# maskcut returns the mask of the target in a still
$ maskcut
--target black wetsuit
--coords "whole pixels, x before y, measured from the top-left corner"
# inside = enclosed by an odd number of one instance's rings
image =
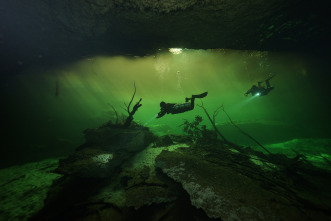
[[[275,88],[271,86],[269,81],[273,76],[265,80],[267,88],[266,86],[266,88],[262,86],[261,85],[262,82],[258,82],[258,86],[254,85],[245,93],[246,96],[251,93],[252,96],[259,95],[257,96],[262,96],[267,95],[270,91],[274,89]]]
[[[205,93],[198,95],[192,95],[192,97],[190,98],[186,98],[186,103],[178,103],[180,104],[174,103],[169,103],[161,102],[160,104],[161,110],[158,114],[157,118],[159,118],[165,115],[166,114],[176,114],[181,113],[195,109],[194,108],[194,104],[195,98],[202,98],[206,96],[207,96],[208,92],[205,92]],[[187,102],[187,101],[191,101],[189,102]]]

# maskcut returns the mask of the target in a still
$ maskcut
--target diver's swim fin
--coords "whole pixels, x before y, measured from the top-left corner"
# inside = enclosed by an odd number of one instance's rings
[[[270,74],[269,77],[264,81],[268,81],[277,75],[275,74]]]
[[[192,98],[203,98],[207,96],[208,92],[204,92],[204,93],[197,95],[192,95]]]

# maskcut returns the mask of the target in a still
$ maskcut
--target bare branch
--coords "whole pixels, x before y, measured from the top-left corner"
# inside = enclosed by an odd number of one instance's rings
[[[127,118],[125,124],[124,122],[124,127],[128,127],[131,123],[133,119],[133,116],[138,109],[138,108],[142,106],[143,105],[139,103],[143,100],[142,99],[141,97],[140,99],[134,106],[132,110]]]
[[[127,107],[127,111],[129,115],[131,114],[130,109],[129,109],[132,102],[134,98],[136,93],[136,89],[135,82],[134,83],[134,92],[129,104]]]
[[[218,114],[219,114],[219,110],[223,107],[223,104],[215,110],[213,114],[213,123],[215,123],[215,119]]]
[[[197,106],[201,107],[203,109],[211,123],[214,128],[216,132],[224,141],[224,142],[229,143],[231,143],[227,141],[227,140],[220,132],[217,128],[215,124],[211,118],[207,111],[203,106],[203,102],[201,100],[201,105],[197,104]]]
[[[321,156],[325,161],[327,163],[330,165],[331,165],[331,161],[329,160],[321,154],[318,155]]]
[[[254,138],[250,135],[244,131],[232,121],[232,120],[225,110],[223,105],[222,104],[221,108],[226,115],[230,121],[232,125],[233,125],[243,134],[248,137],[256,143],[261,147],[268,153],[270,154],[272,153],[268,150],[260,143]]]
[[[119,120],[118,115],[118,114],[116,110],[112,104],[111,106],[113,109],[116,115],[116,126],[118,123],[118,118]]]
[[[183,124],[176,126],[178,127],[180,127],[186,124],[184,123]],[[186,122],[188,122],[188,120],[186,119],[182,119]]]

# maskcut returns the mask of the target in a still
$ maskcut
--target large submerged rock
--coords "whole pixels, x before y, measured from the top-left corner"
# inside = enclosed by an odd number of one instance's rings
[[[78,148],[76,152],[61,162],[57,171],[65,175],[54,183],[45,202],[45,207],[30,220],[134,220],[168,221],[177,220],[220,220],[225,221],[250,220],[255,221],[329,220],[331,208],[330,173],[309,165],[306,161],[302,161],[300,156],[290,159],[283,155],[272,154],[268,156],[256,151],[220,141],[216,143],[198,143],[186,142],[189,137],[181,136],[172,136],[156,139],[147,128],[136,125],[130,128],[116,127],[107,125],[96,129],[85,130],[86,143]],[[170,140],[175,144],[169,146]]]
[[[163,151],[156,159],[156,167],[161,168],[164,173],[175,181],[180,183],[190,197],[191,202],[195,207],[203,209],[210,218],[220,218],[225,221],[238,220],[327,220],[327,215],[319,211],[319,209],[315,210],[313,205],[319,204],[319,208],[328,209],[324,207],[326,202],[313,200],[307,196],[311,194],[304,195],[302,192],[283,185],[285,184],[279,181],[279,186],[274,186],[278,179],[269,180],[269,177],[264,177],[264,173],[262,169],[252,161],[248,160],[245,165],[239,165],[243,162],[234,162],[236,153],[223,152],[223,156],[219,156],[219,161],[213,160],[212,153],[205,153],[210,156],[207,158],[197,152],[175,152]],[[274,172],[278,169],[275,166]],[[270,170],[269,174],[274,174]]]
[[[114,171],[120,167],[120,165],[138,152],[147,147],[149,143],[153,140],[153,134],[145,127],[128,128],[114,127],[102,127],[95,129],[89,129],[85,131],[86,143],[82,145],[71,155],[67,158],[60,161],[59,167],[56,171],[61,174],[89,178],[87,177],[101,178],[110,177]]]

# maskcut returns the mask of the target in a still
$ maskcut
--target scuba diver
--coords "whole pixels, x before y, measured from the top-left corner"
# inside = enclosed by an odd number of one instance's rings
[[[181,113],[195,109],[194,108],[194,102],[195,98],[203,98],[207,96],[208,92],[206,92],[198,95],[192,95],[192,97],[190,98],[185,98],[185,103],[175,104],[177,103],[165,103],[163,100],[160,104],[161,110],[156,118],[160,118],[166,114],[170,114],[168,113],[175,114]]]
[[[274,87],[270,86],[270,79],[271,79],[276,75],[273,75],[271,76],[265,80],[266,86],[267,87],[265,87],[260,84],[264,83],[262,81],[258,82],[258,86],[254,85],[243,95],[247,96],[251,93],[252,96],[262,96],[267,95],[270,91],[274,89]]]

